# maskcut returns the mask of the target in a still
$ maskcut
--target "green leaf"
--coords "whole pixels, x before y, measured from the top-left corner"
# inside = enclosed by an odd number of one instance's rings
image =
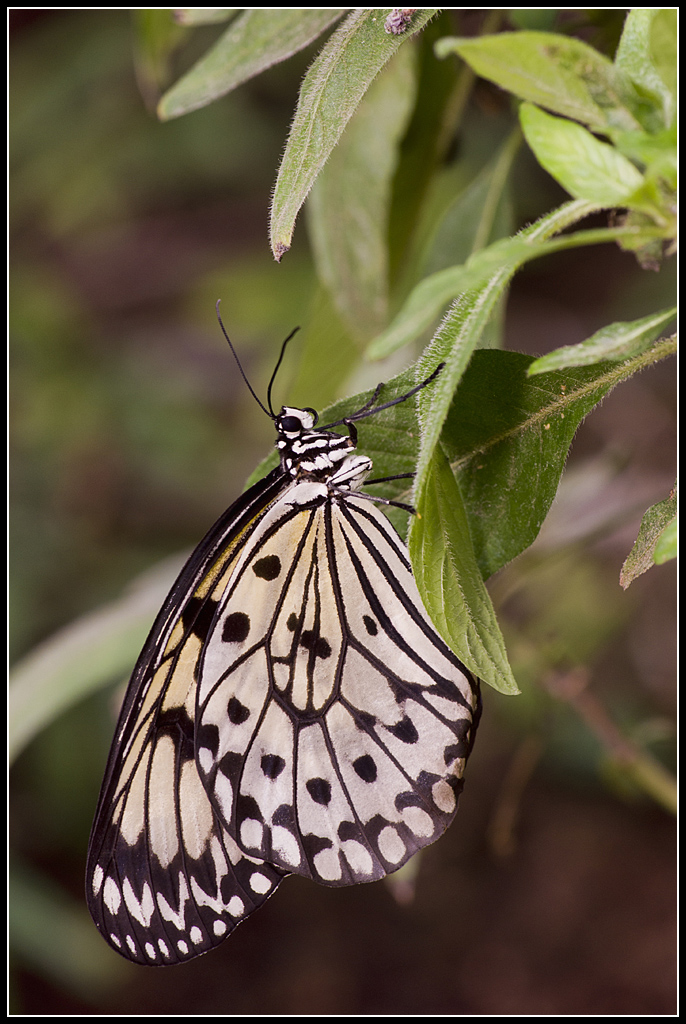
[[[159,103],[158,114],[161,120],[168,120],[204,106],[225,95],[237,86],[301,50],[315,39],[343,14],[345,9],[247,9],[235,20],[201,60],[168,91]]]
[[[441,436],[441,446],[457,477],[467,512],[476,558],[484,579],[490,576],[527,548],[535,540],[555,496],[571,443],[580,422],[621,378],[606,364],[592,368],[550,373],[532,380],[526,376],[532,357],[507,351],[476,350],[455,394]]]
[[[626,205],[627,198],[641,186],[643,177],[636,167],[613,146],[600,141],[583,127],[568,120],[552,116],[527,102],[520,107],[520,120],[527,142],[541,165],[575,198],[584,199],[606,206]]]
[[[445,38],[436,44],[437,56],[442,57],[455,53],[462,57],[477,74],[493,82],[517,96],[585,124],[598,131],[639,129],[640,125],[627,102],[627,84],[620,73],[606,57],[582,41],[552,33],[528,31],[483,36],[478,39]]]
[[[655,106],[659,108],[661,125],[667,127],[672,123],[676,93],[676,11],[637,8],[629,10],[615,58],[615,65],[638,86],[641,91],[651,98]],[[668,69],[667,74],[673,84],[673,89],[667,86],[661,74],[661,69]]]
[[[414,17],[410,32],[400,37],[384,32],[384,17],[381,9],[355,9],[345,20],[328,42],[303,81],[296,113],[277,178],[272,206],[270,236],[272,251],[278,261],[290,247],[296,218],[314,182],[372,81],[400,46],[425,25],[435,13],[435,9],[422,9]]]
[[[646,216],[632,222],[635,227],[657,228],[661,238],[672,238],[675,233],[675,198],[660,179],[670,182],[669,159],[660,158],[660,163],[645,176],[614,146],[600,141],[584,128],[567,120],[554,117],[529,104],[522,104],[520,118],[527,141],[543,167],[573,195],[607,207],[622,206]],[[652,238],[631,238],[619,243],[632,250],[652,243],[660,251],[661,242]],[[617,137],[625,144],[638,141],[642,133],[618,133]],[[624,225],[628,227],[631,222],[625,218]],[[662,136],[660,140],[663,144],[667,141]]]
[[[508,661],[503,640],[491,602],[474,557],[469,530],[458,487],[445,457],[437,449],[416,502],[417,515],[411,521],[408,541],[411,559],[421,596],[436,628],[469,669],[481,679],[502,693],[515,694],[519,692]]]
[[[577,345],[561,347],[535,360],[528,369],[529,376],[567,367],[590,365],[603,360],[622,361],[647,349],[664,327],[668,325],[676,316],[676,307],[630,322],[617,322],[601,329],[589,338]]]
[[[79,619],[47,640],[16,665],[10,676],[8,719],[10,759],[16,757],[38,732],[69,707],[112,680],[123,677],[131,670],[151,625],[180,568],[179,559],[166,561],[147,573],[132,585],[131,592],[119,600]]]
[[[308,205],[308,222],[319,277],[326,285],[340,313],[357,336],[366,339],[381,329],[387,318],[388,290],[388,216],[399,147],[412,111],[416,91],[414,50],[411,46],[400,49],[373,82],[361,101],[340,141],[324,167],[311,193]]]
[[[677,501],[677,489],[676,484],[669,497],[648,509],[643,517],[636,540],[622,567],[620,575],[620,584],[625,590],[633,580],[646,571],[654,564],[660,564],[672,557],[676,557]]]
[[[374,339],[367,349],[366,355],[369,360],[380,360],[412,342],[428,329],[450,301],[463,294],[482,286],[500,269],[509,265],[507,258],[522,250],[517,239],[506,239],[504,245],[497,243],[477,253],[464,264],[437,272],[425,278],[413,289],[404,305],[389,327]]]

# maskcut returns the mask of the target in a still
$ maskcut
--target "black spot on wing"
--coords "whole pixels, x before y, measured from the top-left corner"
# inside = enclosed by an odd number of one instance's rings
[[[197,743],[198,749],[207,748],[215,759],[219,748],[219,731],[217,725],[205,723],[199,726],[197,733]]]
[[[245,819],[254,819],[263,823],[263,816],[258,803],[254,798],[241,792],[238,796],[236,802],[236,819],[239,826]]]
[[[307,790],[314,802],[324,806],[328,805],[331,799],[332,794],[330,782],[322,778],[311,778],[306,784]]]
[[[286,763],[284,759],[278,755],[272,754],[264,754],[261,759],[260,765],[263,773],[266,777],[272,780],[276,779],[282,772],[285,767]]]
[[[250,629],[250,620],[248,615],[243,612],[234,612],[225,618],[222,630],[222,641],[228,643],[239,643],[244,641],[248,636]]]
[[[300,638],[300,645],[306,649],[312,651],[316,657],[323,659],[329,658],[332,652],[331,647],[325,638],[320,636],[313,630],[304,630]]]
[[[339,825],[337,831],[337,835],[341,841],[353,840],[366,844],[362,831],[356,822],[348,821],[343,820]]]
[[[246,721],[250,716],[250,710],[244,705],[233,695],[229,701],[227,707],[227,712],[230,722],[235,725],[239,725]]]
[[[252,567],[254,574],[260,578],[270,581],[275,579],[280,575],[282,566],[280,558],[276,555],[272,554],[256,560]]]
[[[276,826],[281,826],[289,829],[293,831],[297,829],[297,825],[293,806],[289,804],[281,804],[272,815],[272,823]]]
[[[398,739],[403,743],[412,744],[416,743],[419,738],[416,728],[411,720],[407,717],[403,717],[398,723],[388,727],[389,731]]]
[[[239,753],[232,751],[228,751],[222,757],[217,766],[217,771],[231,781],[234,787],[240,777],[243,765],[243,756]]]
[[[363,621],[366,629],[369,635],[373,636],[377,635],[378,631],[378,626],[375,620],[369,615],[365,614],[363,617]]]
[[[366,754],[357,758],[353,763],[353,768],[358,776],[364,781],[368,783],[374,782],[377,777],[377,768],[373,759],[370,755]]]

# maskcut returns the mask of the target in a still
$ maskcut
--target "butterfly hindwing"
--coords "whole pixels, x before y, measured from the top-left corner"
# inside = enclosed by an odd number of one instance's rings
[[[478,698],[475,682],[437,634],[423,609],[404,546],[384,515],[370,503],[307,480],[289,487],[259,524],[242,553],[205,644],[199,690],[199,763],[204,783],[240,846],[250,855],[330,885],[376,880],[401,866],[415,851],[438,838],[455,815],[465,761],[470,749]]]

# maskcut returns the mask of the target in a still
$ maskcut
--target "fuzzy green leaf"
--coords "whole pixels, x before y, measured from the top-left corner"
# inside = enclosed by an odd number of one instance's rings
[[[678,54],[677,39],[678,30],[677,9],[657,9],[651,25],[650,52],[652,62],[672,99],[672,105],[666,110],[665,121],[667,125],[671,124],[676,106]]]
[[[420,593],[434,624],[449,645],[477,676],[502,693],[515,694],[519,692],[508,661],[503,640],[492,605],[474,556],[469,529],[458,487],[446,458],[437,449],[416,502],[417,516],[412,518],[408,542],[415,575]]]
[[[247,9],[233,21],[226,31],[204,56],[162,98],[158,107],[158,115],[161,120],[168,120],[207,105],[268,68],[288,58],[308,45],[344,13],[344,9]]]
[[[626,589],[636,577],[647,571],[653,564],[659,564],[676,556],[677,530],[677,490],[676,484],[669,497],[648,509],[643,517],[637,538],[631,551],[624,562],[620,575],[620,585]]]
[[[384,17],[381,9],[354,9],[329,40],[303,81],[296,113],[277,178],[272,205],[270,236],[272,251],[278,261],[290,247],[296,217],[318,175],[372,81],[401,45],[424,26],[436,12],[434,8],[418,10],[407,33],[398,36],[384,32]]]
[[[587,366],[604,360],[622,361],[647,349],[659,334],[676,316],[676,307],[630,322],[617,322],[604,327],[589,338],[577,345],[561,347],[535,360],[528,369],[528,375],[531,376],[571,366]]]

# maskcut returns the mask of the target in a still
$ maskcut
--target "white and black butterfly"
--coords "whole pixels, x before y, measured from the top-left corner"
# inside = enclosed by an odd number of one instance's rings
[[[275,421],[280,465],[242,495],[211,529],[185,565],[156,620],[132,675],[115,734],[90,839],[86,897],[95,923],[108,942],[128,959],[147,965],[178,964],[210,949],[267,899],[286,874],[297,873],[329,886],[380,880],[441,835],[453,818],[480,710],[478,684],[436,632],[422,604],[402,540],[362,487],[373,463],[356,451],[356,421],[407,399],[436,376],[393,401],[377,405],[381,384],[362,410],[319,429],[312,409],[283,408],[278,415],[262,406]]]

